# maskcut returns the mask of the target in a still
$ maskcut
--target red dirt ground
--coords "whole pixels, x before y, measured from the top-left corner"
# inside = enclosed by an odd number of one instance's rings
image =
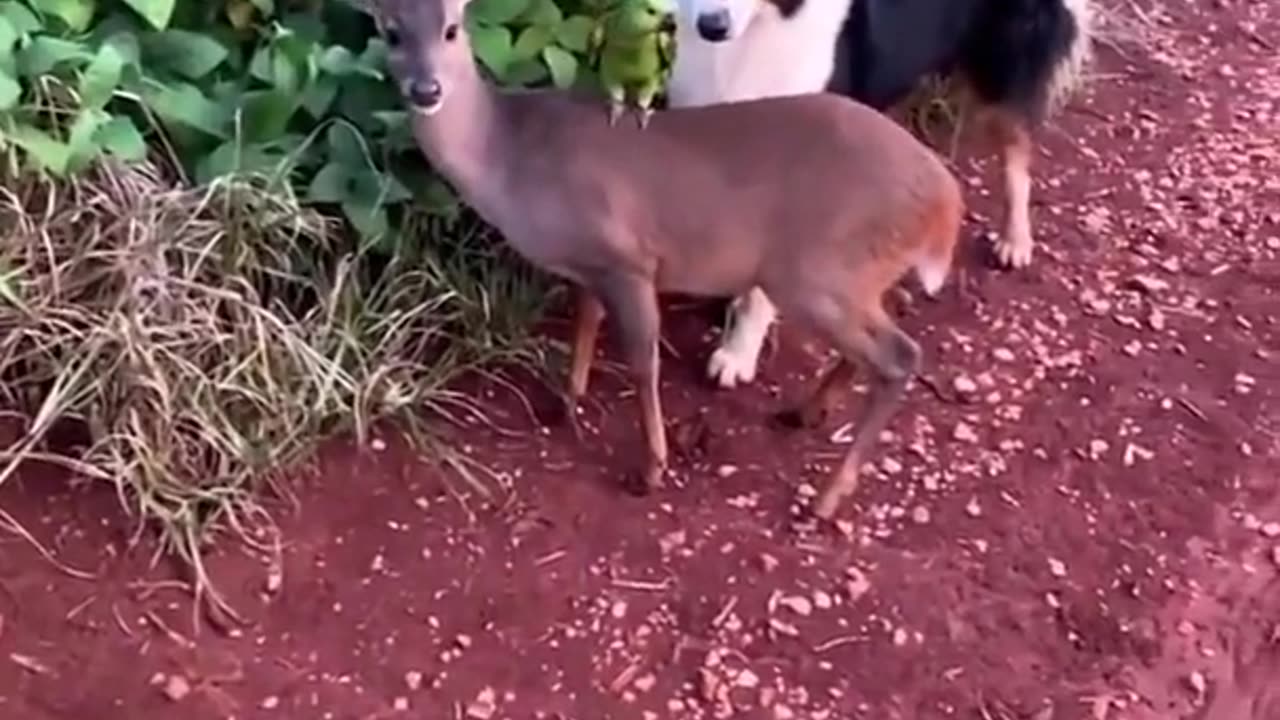
[[[1134,719],[1273,720],[1279,719],[1280,579],[1280,55],[1280,10],[1272,0],[1171,1],[1157,16],[1167,35],[1152,54],[1104,48],[1095,88],[1047,132],[1039,169],[1036,262],[1024,273],[990,271],[973,242],[963,292],[905,306],[906,325],[927,347],[927,367],[843,519],[847,536],[797,533],[791,518],[838,453],[830,433],[784,435],[764,422],[783,394],[797,391],[821,360],[785,334],[754,387],[717,393],[697,380],[710,346],[706,313],[671,311],[664,397],[685,449],[672,488],[644,500],[623,494],[618,480],[641,446],[620,381],[597,379],[586,415],[590,441],[577,447],[564,425],[541,429],[506,389],[486,389],[489,421],[455,434],[469,454],[499,470],[509,492],[501,508],[486,507],[388,433],[366,450],[335,442],[293,484],[299,503],[276,508],[285,540],[279,564],[225,544],[208,566],[246,624],[198,622],[167,567],[150,568],[147,543],[132,547],[114,497],[33,469],[0,490],[0,500],[67,564],[97,573],[95,582],[69,578],[11,536],[0,541],[0,718],[461,718],[594,720],[712,718],[1060,720]],[[970,233],[987,227],[993,204],[976,182]]]

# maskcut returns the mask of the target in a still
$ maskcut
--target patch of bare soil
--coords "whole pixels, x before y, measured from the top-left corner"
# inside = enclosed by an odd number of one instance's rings
[[[1104,48],[1093,92],[1046,132],[1037,188],[1038,257],[1025,273],[991,271],[975,238],[961,288],[937,302],[907,303],[905,324],[927,348],[927,365],[834,535],[796,533],[792,522],[840,452],[841,428],[783,435],[765,419],[819,367],[819,350],[785,332],[755,386],[728,394],[700,382],[712,318],[688,308],[670,309],[664,394],[681,453],[669,490],[640,500],[619,486],[641,446],[623,383],[599,374],[583,418],[589,440],[577,446],[565,425],[541,426],[554,401],[546,391],[529,390],[530,409],[506,387],[478,385],[489,418],[456,433],[468,453],[493,467],[509,492],[501,507],[486,506],[387,432],[367,449],[334,442],[292,484],[298,503],[279,505],[283,543],[278,554],[221,548],[209,566],[244,623],[196,616],[168,566],[153,567],[106,491],[70,488],[57,474],[34,469],[0,490],[0,500],[68,565],[97,574],[95,582],[72,579],[13,537],[0,541],[0,718],[454,718],[493,719],[874,718],[1275,720],[1280,714],[1274,679],[1280,661],[1280,146],[1280,52],[1280,9],[1271,1],[1172,2],[1154,18],[1165,30],[1152,55]],[[972,234],[990,227],[995,208],[977,181],[971,183]],[[970,179],[996,171],[964,160]]]

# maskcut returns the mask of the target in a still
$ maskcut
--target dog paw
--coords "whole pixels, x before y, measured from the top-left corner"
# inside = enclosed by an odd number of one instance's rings
[[[1019,239],[1006,237],[995,240],[994,250],[998,261],[1003,267],[1024,268],[1030,264],[1033,251],[1033,244],[1030,238]]]
[[[708,365],[708,376],[722,388],[731,389],[740,384],[748,384],[753,381],[756,373],[758,357],[756,353],[727,344],[716,349],[711,356]]]

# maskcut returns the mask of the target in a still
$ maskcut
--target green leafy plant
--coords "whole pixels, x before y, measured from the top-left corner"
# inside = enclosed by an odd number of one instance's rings
[[[259,174],[293,187],[303,201],[339,211],[362,238],[391,244],[400,240],[406,203],[444,214],[457,213],[457,204],[444,183],[434,177],[413,146],[405,110],[384,69],[386,49],[358,3],[339,0],[0,0],[0,150],[13,147],[11,170],[34,169],[60,176],[78,173],[107,154],[130,162],[140,160],[151,146],[161,148],[191,180],[200,185],[231,174]],[[591,41],[600,32],[609,0],[476,0],[469,8],[468,23],[477,57],[500,83],[525,86],[591,87],[597,84]]]

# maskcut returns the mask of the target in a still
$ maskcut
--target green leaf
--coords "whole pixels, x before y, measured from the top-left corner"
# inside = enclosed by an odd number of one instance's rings
[[[303,93],[301,99],[302,106],[316,119],[321,119],[328,113],[339,90],[339,82],[332,76],[322,76],[309,85]]]
[[[35,165],[56,175],[64,175],[71,157],[71,150],[67,144],[57,140],[40,129],[24,124],[18,124],[8,129],[8,139],[26,152],[28,157]]]
[[[550,72],[553,82],[557,88],[567,89],[572,87],[576,78],[578,66],[578,59],[572,54],[559,46],[548,46],[542,51],[543,59]]]
[[[356,70],[357,58],[349,49],[340,45],[335,45],[324,49],[321,53],[318,62],[320,69],[327,73],[340,76],[350,74]]]
[[[511,55],[511,61],[522,61],[534,58],[551,42],[554,34],[553,30],[545,26],[537,25],[532,25],[525,28],[520,34],[513,47]]]
[[[351,224],[363,238],[368,239],[379,237],[385,234],[390,228],[385,210],[379,203],[350,199],[342,203],[343,213]]]
[[[241,99],[241,134],[249,143],[266,142],[271,141],[284,134],[292,117],[298,106],[298,100],[291,94],[274,90],[264,90],[245,93]]]
[[[555,32],[555,40],[562,47],[570,51],[578,53],[585,53],[588,49],[590,36],[595,26],[594,20],[584,15],[575,15],[566,19],[557,26]]]
[[[22,99],[22,87],[11,77],[6,74],[0,74],[0,110],[13,110],[18,104],[18,100]]]
[[[521,21],[534,25],[538,25],[553,29],[563,21],[563,14],[555,0],[532,0],[529,6],[520,17]]]
[[[19,64],[22,74],[28,77],[34,77],[47,74],[63,63],[75,60],[87,60],[93,56],[85,45],[41,34],[19,53]]]
[[[83,169],[98,156],[100,149],[95,142],[95,137],[99,129],[109,117],[104,111],[93,108],[84,108],[77,115],[73,121],[69,130],[67,143],[70,150],[70,156],[68,164],[68,171],[77,172]]]
[[[242,145],[233,140],[222,144],[197,164],[196,176],[197,182],[206,184],[219,178],[234,174],[251,173],[274,175],[280,170],[282,162],[286,159],[284,153],[267,145],[259,144]]]
[[[329,126],[327,134],[327,141],[331,157],[349,166],[362,166],[368,163],[361,139],[349,124],[342,122],[336,122]]]
[[[288,53],[282,51],[273,53],[271,73],[271,83],[276,89],[293,93],[297,91],[303,76]]]
[[[163,30],[167,28],[176,4],[176,0],[124,0],[124,2],[132,8],[148,22],[155,30]]]
[[[502,76],[503,82],[515,86],[530,86],[539,84],[547,79],[549,72],[547,66],[536,60],[515,61],[506,68],[506,72]]]
[[[89,108],[102,108],[111,100],[121,81],[124,64],[124,58],[112,44],[106,43],[99,48],[98,52],[85,70],[80,80],[79,91],[82,106]]]
[[[351,174],[347,166],[337,161],[331,161],[322,168],[312,179],[307,192],[307,197],[310,202],[327,203],[339,203],[351,197]]]
[[[526,11],[530,4],[530,0],[474,0],[468,5],[467,12],[469,17],[489,25],[502,25],[510,22]]]
[[[28,8],[21,3],[13,0],[6,0],[0,3],[0,16],[6,19],[19,34],[26,35],[32,34],[42,29],[42,22]]]
[[[201,79],[221,65],[229,56],[228,50],[214,38],[204,34],[175,29],[143,35],[142,45],[149,68],[163,69],[193,80]]]
[[[72,30],[76,32],[82,32],[88,28],[96,9],[96,0],[29,0],[30,5],[41,14],[57,16]]]
[[[100,126],[94,139],[103,149],[124,161],[135,162],[145,159],[147,150],[146,142],[130,118],[123,116],[114,116]]]
[[[507,68],[510,63],[513,49],[511,32],[506,28],[500,27],[479,26],[471,30],[471,41],[473,52],[486,67],[495,74],[501,76],[505,74]]]
[[[0,72],[11,74],[16,72],[14,57],[14,49],[20,38],[20,34],[11,22],[4,16],[0,14]]]
[[[18,103],[22,94],[22,88],[13,78],[0,71],[0,111],[8,111],[15,107]]]
[[[145,102],[161,119],[201,131],[209,135],[222,139],[229,138],[227,127],[231,115],[225,108],[211,101],[197,87],[184,83],[177,83],[172,85],[146,88],[143,93]]]

